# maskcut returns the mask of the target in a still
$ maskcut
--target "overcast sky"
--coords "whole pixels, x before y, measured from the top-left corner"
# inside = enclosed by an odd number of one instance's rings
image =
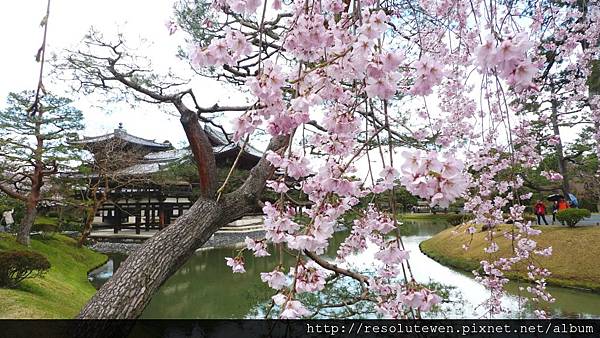
[[[130,42],[145,39],[149,42],[140,50],[150,58],[158,70],[183,63],[175,57],[178,45],[184,44],[181,35],[169,36],[165,23],[171,17],[174,0],[52,0],[48,30],[47,47],[48,53],[59,53],[62,49],[77,46],[92,25],[107,36],[120,30]],[[34,57],[42,41],[43,31],[39,24],[45,13],[47,0],[23,0],[13,1],[1,0],[0,5],[0,43],[2,50],[0,66],[0,107],[5,106],[6,96],[11,91],[32,90],[36,88],[38,78],[39,66]],[[44,80],[47,90],[62,94],[67,93],[75,102],[76,106],[84,112],[86,129],[84,135],[96,135],[111,131],[121,122],[130,133],[143,137],[163,141],[168,138],[175,145],[181,145],[185,140],[185,136],[177,118],[160,111],[156,106],[141,104],[134,109],[127,105],[104,105],[96,98],[84,98],[75,93],[69,93],[69,88],[64,84],[58,83],[51,84],[49,80]],[[208,80],[201,80],[191,84],[198,93],[201,104],[212,105],[216,97],[226,97],[228,93]]]

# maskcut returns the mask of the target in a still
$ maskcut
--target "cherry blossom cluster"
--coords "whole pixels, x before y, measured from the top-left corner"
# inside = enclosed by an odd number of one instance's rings
[[[535,149],[540,145],[534,134],[530,132],[532,128],[531,122],[526,120],[521,120],[520,122],[512,131],[515,137],[513,140],[513,155],[518,162],[527,168],[535,168],[542,162],[542,157]]]
[[[232,0],[234,1],[226,0],[228,1],[222,0],[218,0],[213,2],[213,6],[222,9],[229,9],[234,12],[240,14],[254,14],[264,1],[260,0]]]
[[[404,187],[410,192],[419,197],[430,200],[431,207],[437,205],[443,207],[448,207],[450,203],[463,194],[468,186],[468,180],[463,171],[463,163],[449,154],[441,155],[434,151],[426,153],[419,151],[411,152],[403,152],[403,156],[407,159],[401,168],[403,174],[400,181]]]
[[[281,312],[278,318],[287,319],[292,319],[301,317],[309,314],[309,312],[300,301],[294,299],[298,294],[305,293],[309,293],[321,291],[325,286],[328,273],[316,264],[312,262],[307,263],[300,261],[297,266],[291,267],[288,275],[289,279],[286,276],[283,272],[277,269],[271,272],[265,273],[261,273],[261,280],[269,285],[268,286],[279,291],[276,295],[272,297],[273,303],[281,308]],[[294,281],[291,285],[287,284],[289,280]]]
[[[278,294],[272,297],[274,304],[281,307],[282,309],[281,313],[279,318],[284,319],[295,319],[304,317],[311,314],[304,306],[300,301],[292,299],[282,294]]]
[[[213,39],[207,48],[197,47],[191,54],[191,59],[193,64],[200,67],[209,65],[212,66],[233,65],[237,63],[241,57],[249,54],[252,50],[251,44],[247,40],[246,36],[241,32],[236,30],[228,29],[225,34],[225,38]]]
[[[345,240],[339,247],[337,254],[337,259],[343,261],[349,255],[363,252],[367,247],[368,242],[384,247],[384,236],[396,228],[393,220],[389,216],[382,213],[376,209],[374,205],[369,205],[360,219],[354,220],[350,235]],[[400,255],[392,259],[385,259],[390,253],[382,254],[377,258],[383,261],[383,259],[400,261],[402,256],[409,254],[398,251],[393,252]]]
[[[506,37],[503,41],[498,41],[490,35],[482,45],[475,49],[476,63],[484,72],[490,72],[497,71],[502,78],[519,90],[535,88],[533,80],[539,68],[528,57],[527,52],[532,46],[527,33],[523,32],[510,37]]]
[[[427,56],[424,56],[414,64],[416,69],[414,84],[411,90],[412,93],[418,95],[427,95],[432,93],[432,87],[440,83],[444,76],[443,66],[438,61]]]
[[[244,260],[242,256],[236,256],[235,258],[227,257],[225,257],[226,263],[228,267],[229,265],[232,269],[233,273],[244,273],[246,272],[244,264]]]
[[[387,318],[402,319],[409,318],[410,310],[421,311],[425,312],[430,310],[436,305],[442,302],[442,298],[427,288],[410,283],[405,284],[401,283],[396,283],[384,277],[377,277],[370,280],[369,284],[378,296],[378,304],[376,308],[378,313]]]
[[[470,167],[479,173],[474,178],[474,186],[479,190],[478,194],[469,198],[465,204],[465,209],[472,211],[475,216],[474,223],[481,224],[487,229],[486,240],[490,243],[483,250],[491,259],[480,262],[483,273],[474,271],[477,280],[490,290],[490,297],[483,303],[491,314],[497,314],[506,310],[502,307],[501,299],[504,293],[504,287],[509,280],[504,276],[504,271],[515,270],[517,265],[524,265],[535,268],[528,269],[530,278],[537,286],[529,291],[533,294],[532,301],[540,300],[553,301],[552,297],[545,288],[545,279],[551,272],[538,266],[537,261],[533,256],[548,256],[553,252],[551,248],[537,249],[537,242],[531,237],[539,235],[542,231],[531,228],[532,223],[523,221],[525,207],[517,202],[531,198],[531,193],[519,195],[515,194],[523,185],[523,180],[518,176],[513,175],[513,179],[503,180],[498,178],[510,171],[516,159],[504,158],[498,155],[506,152],[501,149],[489,147],[483,149],[470,159]],[[502,235],[514,243],[511,257],[500,257],[498,253],[500,248],[496,239]],[[502,232],[498,226],[509,222],[513,223],[513,229]],[[466,230],[471,237],[476,230],[473,226],[469,226]],[[520,165],[528,166],[529,159],[521,158]],[[504,210],[508,207],[509,213],[505,215]],[[543,312],[537,312],[541,317]]]
[[[553,181],[561,181],[563,178],[563,176],[559,173],[552,171],[541,171],[540,174],[547,179]]]

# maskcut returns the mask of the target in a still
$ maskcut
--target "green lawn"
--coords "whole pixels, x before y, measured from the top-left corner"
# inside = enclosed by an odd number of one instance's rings
[[[40,240],[37,236],[33,236],[30,249],[47,257],[52,266],[43,278],[27,279],[16,289],[0,289],[0,318],[73,318],[96,291],[87,279],[87,272],[104,263],[108,258],[104,255],[93,251],[87,248],[78,248],[74,239],[58,234],[47,240]],[[0,250],[27,250],[27,248],[16,243],[13,236],[5,234],[0,234]]]
[[[537,228],[542,230],[542,235],[534,236],[538,244],[538,248],[553,247],[553,255],[549,257],[542,257],[536,256],[536,260],[543,266],[552,272],[552,276],[548,280],[549,284],[564,286],[585,288],[600,292],[600,266],[597,261],[600,256],[600,227],[594,226],[570,228],[559,226],[542,226]],[[495,237],[501,250],[493,256],[485,253],[484,249],[489,243],[484,238],[488,232],[478,231],[474,236],[469,250],[465,251],[461,246],[469,242],[470,236],[465,233],[466,226],[455,227],[444,230],[428,240],[421,243],[421,250],[427,255],[443,264],[469,271],[479,268],[479,262],[484,259],[489,261],[497,257],[508,257],[511,246],[510,241],[502,236],[503,232],[512,229],[508,224],[499,228]],[[517,266],[514,272],[506,274],[510,278],[517,279],[525,279],[524,266]]]
[[[37,216],[35,222],[35,224],[48,224],[57,225],[58,223],[58,218],[54,217],[42,216]]]

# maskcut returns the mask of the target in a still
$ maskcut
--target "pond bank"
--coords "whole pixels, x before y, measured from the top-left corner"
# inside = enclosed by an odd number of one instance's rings
[[[255,239],[259,239],[264,238],[265,232],[261,230],[262,231],[257,231],[242,233],[216,233],[202,246],[197,250],[206,250],[214,248],[229,247],[236,246],[244,243],[246,236]],[[98,241],[89,246],[92,249],[104,253],[115,253],[129,255],[139,248],[142,244],[139,242],[128,242],[124,241],[118,242]]]
[[[228,248],[245,246],[245,238],[248,237],[255,239],[263,239],[265,236],[265,230],[259,230],[257,231],[242,231],[238,232],[232,231],[215,233],[204,245],[197,249],[197,251],[214,249],[217,248]],[[139,241],[97,241],[88,246],[93,250],[108,254],[115,254],[130,255],[143,244]],[[347,230],[345,226],[339,224],[335,230],[337,232]]]
[[[28,248],[16,243],[14,236],[6,234],[0,234],[0,250],[30,250],[41,254],[48,258],[51,264],[51,269],[41,278],[26,279],[16,289],[0,289],[0,318],[13,319],[73,318],[93,295],[96,290],[89,281],[87,277],[88,272],[106,262],[108,257],[84,247],[79,249],[75,240],[66,236],[56,234],[51,238],[43,240],[36,236],[32,236],[31,246]]]
[[[584,289],[600,293],[600,268],[597,264],[597,260],[600,255],[600,227],[593,226],[585,227],[568,228],[560,226],[537,226],[533,228],[542,230],[542,233],[534,238],[537,242],[537,248],[553,247],[553,255],[549,257],[537,257],[540,265],[550,270],[553,274],[547,281],[548,285]],[[489,260],[494,257],[485,253],[484,248],[490,243],[485,240],[486,233],[479,230],[474,234],[469,250],[464,250],[461,245],[469,243],[470,237],[466,232],[466,226],[460,226],[442,231],[431,238],[421,243],[420,248],[423,253],[442,264],[466,271],[478,269],[480,260]],[[502,236],[502,232],[510,230],[510,225],[504,225],[499,228],[496,236],[496,240],[501,249],[495,257],[509,257],[510,241]],[[520,266],[513,272],[505,273],[509,279],[527,279],[524,267]]]

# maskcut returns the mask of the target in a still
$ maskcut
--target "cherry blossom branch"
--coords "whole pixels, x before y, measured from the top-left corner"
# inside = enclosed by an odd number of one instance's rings
[[[364,285],[369,285],[369,278],[365,275],[345,269],[341,268],[336,265],[331,263],[312,252],[305,250],[304,254],[310,258],[316,263],[323,268],[354,279],[358,281]]]

